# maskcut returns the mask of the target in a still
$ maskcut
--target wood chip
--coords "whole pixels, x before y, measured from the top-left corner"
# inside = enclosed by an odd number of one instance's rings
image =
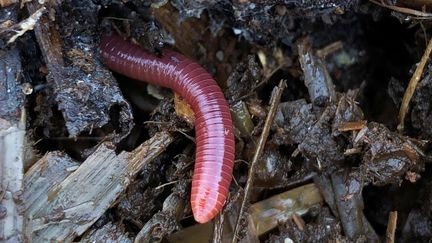
[[[114,146],[107,142],[100,145],[95,152],[82,163],[76,171],[72,172],[64,170],[58,175],[50,173],[43,177],[45,170],[59,170],[52,167],[57,164],[46,164],[46,156],[36,163],[25,176],[25,186],[26,190],[23,200],[26,208],[27,232],[27,237],[34,242],[64,241],[72,239],[82,234],[115,202],[117,198],[127,187],[139,171],[145,164],[149,163],[164,150],[173,141],[173,137],[167,132],[160,132],[131,152],[123,152],[117,155]],[[45,180],[42,186],[40,180]]]
[[[342,124],[338,127],[338,131],[342,132],[351,131],[355,131],[363,129],[366,125],[367,122],[365,121],[356,121],[352,122],[346,122]]]
[[[395,235],[397,223],[397,218],[398,214],[397,211],[391,211],[389,215],[388,224],[386,234],[386,243],[394,243],[395,241]]]
[[[294,222],[297,226],[300,231],[304,231],[305,225],[305,223],[303,219],[296,213],[295,212],[292,216],[292,218]]]
[[[323,201],[323,199],[317,187],[313,184],[308,184],[303,186],[290,190],[254,204],[250,208],[250,213],[254,223],[254,225],[258,235],[261,235],[269,231],[277,226],[279,222],[285,222],[291,218],[294,213],[300,216],[305,214],[311,206],[315,205]]]
[[[341,41],[336,41],[316,51],[316,55],[321,58],[324,58],[333,53],[341,49],[342,49],[343,45]]]

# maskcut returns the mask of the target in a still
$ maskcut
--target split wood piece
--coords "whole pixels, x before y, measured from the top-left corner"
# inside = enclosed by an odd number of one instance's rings
[[[123,152],[117,155],[113,146],[109,142],[101,144],[95,152],[90,156],[72,173],[59,182],[66,174],[61,175],[55,179],[47,182],[47,176],[55,176],[51,173],[44,175],[47,170],[57,171],[57,169],[42,166],[47,165],[46,156],[33,166],[25,176],[26,195],[23,199],[26,208],[27,238],[33,242],[64,241],[69,242],[86,231],[115,201],[118,197],[127,187],[142,167],[164,151],[167,146],[173,141],[173,137],[167,132],[162,132],[155,135],[131,152]],[[42,186],[48,182],[52,183],[48,186]],[[52,167],[58,164],[51,164]],[[42,195],[33,197],[32,195]]]
[[[14,124],[0,118],[0,242],[6,241],[17,242],[23,242],[23,221],[22,202],[21,198],[23,179],[23,170],[25,147],[25,118],[24,116],[19,124]]]
[[[24,96],[20,82],[22,70],[21,61],[18,49],[12,45],[0,50],[0,242],[20,242],[24,241],[23,235],[23,222],[22,201],[19,199],[22,191],[24,157],[26,146],[25,132],[26,116],[24,108]],[[19,8],[12,6],[8,8],[0,9],[0,23],[4,23],[7,21],[16,22]]]
[[[78,168],[80,164],[64,153],[56,151],[48,153],[40,159],[25,173],[24,180],[25,189],[23,192],[23,197],[25,200],[25,207],[26,215],[33,215],[41,208],[45,206],[42,204],[49,200],[50,195],[46,192],[55,191],[54,187],[59,184],[64,180]]]

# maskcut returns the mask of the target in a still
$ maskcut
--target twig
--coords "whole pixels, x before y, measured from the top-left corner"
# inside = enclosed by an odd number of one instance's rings
[[[11,37],[6,44],[10,44],[14,42],[17,38],[21,36],[25,33],[30,30],[33,30],[36,24],[45,11],[46,9],[45,7],[41,7],[36,11],[28,18],[21,22],[17,25],[12,27],[11,30],[16,33],[16,34]]]
[[[156,187],[155,186],[155,190],[158,190],[166,186],[172,185],[173,184],[178,183],[179,180],[173,180],[175,181],[168,182],[163,184]]]
[[[235,163],[239,163],[240,162],[245,164],[249,166],[250,165],[248,161],[240,159],[238,159],[233,162]]]
[[[338,128],[337,126],[337,130],[341,132],[354,131],[360,130],[366,126],[367,122],[368,121],[362,120],[360,121],[346,122],[341,124]]]
[[[51,137],[42,139],[40,140],[57,141],[75,141],[99,141],[105,138],[106,137],[101,136],[93,137],[87,136],[84,136],[80,137]]]
[[[431,38],[426,49],[422,57],[420,62],[417,67],[411,79],[403,97],[403,98],[399,113],[399,121],[398,128],[396,128],[400,131],[403,131],[404,127],[404,122],[410,101],[421,77],[425,66],[429,58],[430,54],[432,50],[432,40]]]
[[[392,211],[391,213],[390,211],[388,222],[386,234],[386,243],[394,243],[395,239],[395,234],[397,223],[397,218],[398,214],[397,211]]]
[[[256,164],[262,153],[265,146],[266,141],[269,134],[270,128],[277,110],[283,90],[286,88],[286,80],[281,80],[278,86],[274,88],[272,94],[270,102],[271,104],[269,112],[265,121],[264,127],[259,140],[251,165],[249,169],[247,182],[244,190],[245,190],[239,214],[236,223],[235,229],[233,235],[232,243],[236,243],[238,239],[237,238],[238,233],[240,229],[240,223],[245,210],[245,205],[248,200],[254,178]]]
[[[333,82],[331,77],[328,71],[324,61],[319,56],[315,55],[310,42],[308,38],[305,38],[297,44],[300,65],[303,72],[304,79],[304,83],[307,88],[311,101],[315,106],[323,107],[328,102],[332,102],[336,100],[336,94]]]
[[[180,133],[188,139],[192,141],[193,143],[197,143],[196,142],[195,138],[190,136],[184,132],[180,130],[175,130]]]
[[[114,20],[125,21],[129,21],[130,22],[134,20],[126,18],[113,17],[107,16],[109,17],[104,17],[104,19]]]
[[[158,125],[156,124],[164,125],[168,125],[172,124],[170,122],[158,121],[146,121],[142,123],[145,124],[154,124]]]
[[[431,13],[427,13],[412,9],[408,8],[401,7],[390,5],[388,5],[382,2],[380,2],[373,0],[368,0],[371,2],[382,7],[387,8],[394,11],[410,15],[426,18],[432,18],[432,14]]]
[[[240,188],[241,187],[237,181],[234,175],[232,177],[233,181],[238,188]]]
[[[316,55],[320,58],[324,59],[329,55],[343,48],[343,44],[342,41],[336,41],[316,51]]]

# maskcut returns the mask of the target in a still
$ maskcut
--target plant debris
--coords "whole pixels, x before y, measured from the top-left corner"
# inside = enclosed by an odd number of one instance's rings
[[[57,1],[0,1],[0,241],[53,241],[166,242],[426,242],[432,238],[431,147],[432,132],[431,123],[432,66],[430,62],[432,5],[424,0],[377,1],[373,0],[249,1],[215,1],[173,0],[143,1],[97,0],[85,2],[75,0]],[[157,55],[163,54],[165,48],[175,50],[196,61],[214,77],[228,101],[235,129],[236,150],[233,177],[225,207],[213,221],[202,225],[193,220],[190,202],[195,153],[194,113],[181,96],[167,89],[133,80],[107,69],[100,61],[99,44],[101,36],[115,32]]]
[[[42,23],[36,25],[35,32],[39,45],[42,46],[42,54],[48,70],[47,81],[52,84],[52,91],[58,108],[62,113],[69,136],[75,137],[85,131],[92,133],[93,129],[102,127],[110,121],[113,112],[117,112],[116,117],[120,118],[116,121],[112,121],[112,124],[117,124],[120,138],[126,135],[132,127],[130,121],[132,116],[129,104],[123,98],[111,74],[105,69],[97,58],[97,39],[90,37],[98,30],[97,21],[97,5],[92,4],[79,7],[79,2],[66,2],[61,6],[54,4],[49,6],[51,11],[58,13],[70,13],[57,16],[52,16],[60,26],[65,26],[59,30],[55,28],[54,23],[49,16],[43,17]],[[35,3],[29,3],[27,8],[31,11],[37,7]],[[80,8],[84,8],[87,12],[76,11]],[[71,21],[76,26],[70,26]]]

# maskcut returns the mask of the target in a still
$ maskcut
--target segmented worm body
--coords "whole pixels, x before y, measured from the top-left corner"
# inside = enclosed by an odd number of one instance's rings
[[[235,145],[232,121],[229,108],[226,100],[218,85],[208,72],[198,64],[179,54],[169,50],[165,50],[162,56],[158,57],[116,35],[102,38],[100,51],[103,62],[111,69],[128,77],[169,88],[182,95],[191,106],[195,113],[196,119],[195,123],[196,151],[195,166],[192,183],[191,204],[194,217],[197,222],[204,223],[212,219],[221,209],[226,199],[231,181],[234,161]]]

